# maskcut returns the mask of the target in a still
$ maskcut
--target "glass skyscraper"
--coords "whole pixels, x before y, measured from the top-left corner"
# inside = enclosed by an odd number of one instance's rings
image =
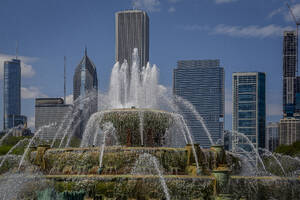
[[[297,49],[298,49],[297,45],[297,40],[296,31],[285,31],[284,33],[283,44],[283,110],[284,116],[291,117],[294,115],[296,107],[296,100],[298,100],[298,105],[300,102],[300,91],[296,91],[297,87],[299,88],[300,83],[297,79],[296,75],[297,69]],[[299,104],[297,108],[300,106]]]
[[[12,59],[11,61],[5,61],[4,64],[4,81],[3,87],[4,85],[3,92],[3,129],[9,129],[23,123],[24,125],[24,121],[20,120],[22,118],[23,120],[24,116],[20,116],[21,110],[21,71],[20,60],[16,59]]]
[[[177,68],[174,69],[173,74],[173,93],[178,96],[179,96],[188,101],[194,106],[196,110],[202,117],[215,143],[220,139],[222,139],[224,127],[224,69],[218,65],[220,65],[219,60],[183,60],[177,62]],[[200,122],[194,116],[189,109],[182,107],[182,112],[187,122],[189,128],[193,135],[195,142],[206,148],[211,145],[209,140]]]
[[[76,68],[73,78],[73,98],[74,106],[80,109],[82,114],[81,115],[82,122],[80,123],[80,127],[76,133],[76,135],[80,137],[82,134],[86,124],[90,116],[94,113],[98,111],[98,83],[96,67],[87,55],[87,49],[85,49],[85,53],[82,59]],[[88,99],[87,98],[84,102],[80,99],[85,99],[88,95]]]
[[[266,86],[265,79],[266,81],[265,73],[259,72],[242,72],[240,73],[233,73],[233,89],[233,106],[232,125],[233,131],[237,131],[246,135],[253,144],[256,149],[261,148],[265,148],[265,140],[266,118],[266,113],[265,92]],[[233,139],[233,150],[239,151],[238,147],[240,147],[247,151],[252,149],[251,148],[247,141],[243,138],[239,138]]]
[[[266,144],[266,148],[270,150],[269,151],[273,152],[278,147],[279,143],[279,123],[277,122],[270,122],[267,124],[266,133],[267,131]]]
[[[140,67],[145,66],[149,60],[149,19],[147,14],[145,11],[137,10],[129,10],[125,11],[116,12],[115,16],[116,46],[115,52],[116,50],[116,61],[123,63],[125,58],[129,65],[132,66],[132,53],[134,48],[138,48],[138,53],[140,60]]]

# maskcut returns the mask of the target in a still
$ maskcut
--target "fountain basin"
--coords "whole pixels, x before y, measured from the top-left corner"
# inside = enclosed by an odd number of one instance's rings
[[[103,116],[100,123],[101,127],[107,122],[111,122],[116,130],[116,134],[119,142],[121,145],[130,146],[148,146],[146,147],[162,146],[165,144],[165,140],[164,136],[167,129],[173,122],[173,118],[171,113],[164,111],[149,109],[140,109],[133,108],[129,109],[115,109],[103,112]],[[142,132],[140,129],[142,125]],[[109,142],[108,140],[108,145],[110,145]]]
[[[141,176],[135,175],[59,175],[49,175],[45,177],[51,182],[54,183],[54,187],[58,192],[69,191],[77,191],[84,190],[92,198],[96,199],[96,197],[104,199],[108,198],[117,199],[153,199],[165,199],[164,191],[159,182],[159,177],[154,175],[145,175]],[[214,188],[214,178],[210,176],[203,176],[199,177],[189,176],[179,176],[169,175],[164,177],[169,190],[170,196],[174,199],[212,199]]]
[[[190,145],[188,145],[184,148],[152,147],[132,147],[110,146],[105,148],[103,156],[103,165],[101,170],[101,174],[130,174],[134,166],[140,155],[147,153],[156,157],[163,169],[163,173],[170,175],[174,174],[179,175],[197,175],[196,165],[193,153],[190,149]],[[100,148],[95,147],[93,148],[75,148],[53,149],[47,149],[42,156],[37,153],[40,151],[35,151],[31,153],[31,162],[39,166],[45,174],[54,175],[64,175],[79,174],[94,175],[99,174],[99,160]],[[216,156],[212,150],[208,149],[201,149],[196,146],[196,151],[201,169],[201,174],[209,174],[213,170],[215,165],[220,165]],[[227,155],[229,166],[236,166],[240,164],[237,159],[232,159],[232,155]],[[154,172],[151,170],[144,172],[150,174]]]
[[[229,190],[229,194],[218,194],[215,187],[216,178],[212,176],[165,175],[164,178],[172,199],[188,199],[195,200],[202,199],[217,200],[226,199],[230,200],[261,199],[267,199],[271,198],[276,199],[286,199],[297,200],[300,194],[299,188],[300,184],[300,178],[264,177],[247,177],[231,176],[227,186]],[[165,199],[165,195],[161,186],[159,183],[159,177],[155,175],[144,175],[140,176],[136,175],[47,175],[45,177],[57,192],[72,191],[85,191],[90,198],[101,197],[104,199],[108,198],[117,199]]]

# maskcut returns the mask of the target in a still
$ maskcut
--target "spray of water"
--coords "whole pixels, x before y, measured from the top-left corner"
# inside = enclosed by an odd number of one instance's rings
[[[40,136],[39,135],[44,129],[49,128],[55,126],[55,124],[48,124],[50,125],[46,125],[42,127],[38,130],[36,132],[32,138],[30,139],[29,143],[26,148],[19,164],[18,170],[20,170],[21,167],[24,161],[25,157],[27,154],[29,150],[29,148],[32,144],[36,137]]]
[[[147,174],[158,175],[166,199],[169,200],[171,199],[167,185],[160,166],[158,161],[157,158],[147,153],[145,153],[140,155],[133,168],[131,174],[136,175],[143,175]]]
[[[1,168],[8,157],[16,148],[22,145],[23,145],[29,141],[26,137],[25,139],[21,140],[10,149],[6,154],[2,160],[0,164],[0,168]]]
[[[114,134],[115,130],[115,128],[114,128],[112,123],[110,122],[108,122],[103,125],[103,132],[102,143],[100,148],[99,161],[99,167],[101,168],[102,166],[104,151],[106,144],[106,139],[109,134],[112,135]]]
[[[188,101],[179,96],[176,96],[175,99],[175,101],[177,101],[181,103],[193,113],[195,117],[201,124],[212,146],[213,144],[214,146],[214,142],[208,129],[203,119],[200,114],[196,111],[195,107]]]
[[[284,176],[286,176],[286,173],[281,163],[278,159],[273,153],[266,149],[260,148],[259,149],[263,151],[265,155],[272,157],[278,165],[282,171]]]
[[[265,167],[264,163],[260,156],[257,147],[256,149],[254,145],[247,136],[242,133],[241,133],[237,131],[231,131],[234,136],[236,136],[236,138],[241,137],[246,140],[247,144],[249,144],[252,150],[255,154],[256,156],[255,158],[259,160],[263,168],[264,172],[268,173],[267,172],[267,171]],[[248,151],[247,153],[249,153]]]
[[[7,137],[11,135],[14,129],[15,128],[12,128],[8,130],[4,136],[2,136],[2,138],[0,140],[0,146],[1,146],[3,142]]]
[[[133,63],[130,68],[126,60],[124,62],[120,67],[119,61],[113,67],[110,81],[109,98],[111,101],[111,108],[126,108],[134,106],[141,108],[158,108],[157,101],[158,79],[158,70],[155,64],[152,66],[148,63],[146,67],[139,66],[139,61],[138,50],[135,48],[133,51],[132,57]]]

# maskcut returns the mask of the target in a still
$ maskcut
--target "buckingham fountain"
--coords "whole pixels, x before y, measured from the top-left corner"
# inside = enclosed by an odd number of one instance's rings
[[[118,62],[113,66],[109,93],[100,97],[103,101],[101,107],[107,109],[94,113],[87,123],[80,145],[72,148],[68,141],[72,135],[68,135],[71,131],[64,130],[63,139],[68,142],[60,142],[60,145],[50,144],[39,144],[38,139],[38,133],[29,141],[23,156],[19,157],[16,167],[0,176],[0,199],[35,199],[44,200],[48,199],[75,200],[93,199],[98,200],[110,199],[119,200],[137,199],[141,200],[160,199],[196,199],[300,199],[300,178],[294,175],[268,173],[267,167],[262,163],[255,165],[256,172],[252,173],[253,168],[244,157],[238,154],[225,151],[222,145],[214,143],[201,117],[195,110],[190,103],[179,97],[168,96],[166,89],[158,84],[158,68],[149,64],[140,70],[136,48],[133,53],[133,63],[131,67],[125,61],[121,66]],[[194,114],[201,124],[212,144],[209,149],[202,148],[200,144],[195,144],[184,117],[180,114],[178,104],[182,104]]]

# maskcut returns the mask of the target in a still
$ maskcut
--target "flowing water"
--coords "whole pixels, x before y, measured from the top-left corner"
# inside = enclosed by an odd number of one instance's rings
[[[158,107],[156,98],[158,89],[158,70],[155,64],[152,66],[148,63],[146,67],[142,66],[139,66],[139,61],[138,50],[134,49],[132,56],[133,63],[130,67],[125,59],[124,63],[120,66],[119,61],[113,67],[110,81],[109,96],[110,102],[112,108],[129,108],[133,106],[140,108],[156,108]]]
[[[144,114],[141,110],[138,114],[139,114],[139,129],[141,140],[141,146],[145,145],[144,144],[144,139],[143,135],[144,127]]]
[[[199,113],[200,112],[197,112],[194,106],[189,102],[181,97],[177,96],[175,97],[175,101],[177,101],[181,103],[193,113],[195,117],[201,124],[212,146],[213,144],[214,146],[214,142],[208,129],[203,119]]]
[[[284,176],[286,176],[286,173],[281,163],[278,159],[273,153],[266,149],[260,148],[259,149],[266,153],[263,154],[267,154],[265,155],[272,157],[278,165],[282,171]]]
[[[131,174],[136,175],[158,175],[166,199],[168,200],[172,199],[170,197],[169,190],[166,183],[165,179],[163,176],[162,170],[156,157],[151,155],[152,154],[145,153],[140,155],[133,168]]]
[[[10,136],[14,129],[14,128],[10,129],[9,129],[4,136],[1,137],[0,142],[0,146],[1,146],[4,140],[9,136]]]
[[[8,157],[15,149],[21,145],[22,145],[30,140],[26,138],[22,140],[21,140],[10,149],[6,154],[2,160],[0,164],[0,169]]]
[[[260,155],[259,154],[258,150],[246,135],[244,135],[244,134],[237,131],[231,131],[231,132],[235,137],[236,135],[236,139],[238,139],[238,137],[241,137],[246,140],[247,144],[250,145],[250,146],[252,150],[255,154],[255,156],[256,154],[255,159],[258,159],[260,162],[262,166],[265,173],[267,173],[267,171],[265,167],[264,162],[262,160]],[[249,153],[248,151],[247,153]]]
[[[19,171],[24,161],[25,157],[27,154],[29,150],[29,149],[36,137],[40,136],[39,135],[44,129],[49,128],[54,126],[56,124],[48,124],[50,125],[46,125],[40,128],[40,129],[35,132],[34,136],[30,139],[29,143],[26,148],[19,164],[18,171]]]
[[[103,132],[102,143],[100,148],[99,161],[99,165],[100,169],[102,167],[102,163],[103,159],[104,151],[106,144],[106,139],[108,135],[113,135],[115,131],[115,128],[114,128],[112,123],[108,122],[103,125]]]

